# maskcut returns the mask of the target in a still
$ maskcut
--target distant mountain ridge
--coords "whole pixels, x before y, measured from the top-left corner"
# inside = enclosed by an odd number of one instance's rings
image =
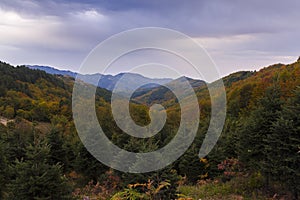
[[[53,67],[46,66],[32,65],[24,65],[27,67],[31,69],[35,69],[44,71],[49,74],[58,75],[68,76],[76,78],[75,77],[78,75],[76,74],[78,73],[67,70],[60,70]]]
[[[190,85],[195,91],[199,90],[199,88],[205,87],[207,83],[205,81],[201,80],[193,79],[188,77],[182,76],[168,83],[163,86],[158,86],[154,88],[146,89],[140,89],[135,92],[132,97],[134,101],[134,102],[149,105],[151,105],[155,103],[161,103],[175,98],[172,91],[167,88],[170,87],[179,87],[181,86],[183,82],[188,81]]]
[[[31,69],[39,70],[44,71],[49,74],[57,75],[68,76],[75,78],[76,78],[78,74],[85,82],[93,84],[98,81],[99,77],[101,77],[97,85],[99,87],[104,88],[111,91],[113,90],[117,82],[125,75],[126,81],[126,86],[123,87],[125,92],[129,91],[135,88],[140,85],[144,85],[141,87],[145,89],[150,89],[158,86],[158,84],[164,85],[172,81],[174,79],[168,78],[151,78],[145,77],[139,74],[131,73],[120,73],[116,75],[105,75],[97,73],[93,74],[87,74],[85,75],[74,72],[67,70],[61,70],[51,67],[47,66],[31,65],[24,65],[27,67]],[[157,84],[152,84],[155,83]]]

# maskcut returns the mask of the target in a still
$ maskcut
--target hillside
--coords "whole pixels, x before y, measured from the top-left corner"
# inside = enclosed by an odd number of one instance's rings
[[[67,107],[67,102],[70,101],[71,95],[72,84],[71,80],[61,78],[50,75],[42,71],[36,70],[31,70],[23,66],[13,67],[5,63],[0,62],[0,69],[1,73],[0,84],[1,92],[0,97],[1,101],[0,106],[0,114],[8,118],[20,117],[29,120],[50,121],[51,115],[55,115],[58,112],[62,112],[67,116],[71,114],[66,111],[71,109]]]
[[[150,105],[157,103],[163,104],[168,101],[173,100],[173,103],[175,103],[174,97],[175,98],[174,94],[167,88],[170,87],[174,87],[179,86],[182,82],[187,80],[194,90],[197,90],[197,88],[201,88],[205,86],[206,84],[204,81],[192,79],[187,77],[181,77],[179,78],[174,80],[168,83],[164,84],[164,86],[159,86],[152,88],[143,88],[135,92],[132,97],[133,101],[136,102],[143,104]]]
[[[282,94],[282,98],[286,98],[290,97],[295,89],[300,83],[300,61],[287,65],[277,64],[266,67],[256,72],[246,71],[236,72],[222,78],[226,90],[229,115],[234,109],[239,112],[245,108],[250,108],[255,105],[258,99],[262,97],[266,89],[276,82],[280,86]],[[168,88],[164,87],[157,87],[157,88],[139,91],[135,92],[132,98],[136,102],[148,105],[155,103],[161,103],[170,107],[175,106],[176,98]],[[209,94],[205,82],[197,80],[188,79],[193,87],[199,99],[200,105],[206,106],[209,105]],[[167,84],[175,84],[181,79],[179,78]]]
[[[58,75],[52,75],[40,70],[33,70],[23,66],[14,67],[6,63],[0,62],[0,199],[29,199],[33,196],[37,199],[81,199],[85,196],[101,199],[173,199],[232,199],[236,198],[253,199],[266,199],[271,198],[298,199],[300,190],[299,163],[300,157],[299,150],[300,138],[299,134],[300,122],[300,61],[288,65],[278,64],[266,67],[256,72],[237,72],[223,78],[227,96],[227,117],[222,134],[212,152],[207,156],[199,160],[198,153],[209,125],[210,113],[210,100],[205,82],[197,80],[188,79],[197,94],[201,111],[201,118],[197,135],[192,145],[178,160],[162,170],[144,174],[133,174],[120,172],[109,168],[98,161],[88,152],[77,135],[72,116],[72,90],[75,78]],[[162,103],[167,109],[167,121],[162,130],[150,139],[136,138],[124,133],[116,124],[112,115],[110,101],[111,92],[98,87],[95,98],[96,110],[99,123],[107,136],[115,145],[132,152],[149,152],[164,147],[175,137],[180,124],[180,108],[174,95],[165,87],[156,87],[136,90],[130,105],[131,118],[139,125],[144,126],[150,123],[149,106],[155,103]],[[138,157],[131,163],[124,163],[124,165],[141,165]],[[177,79],[167,84],[175,84],[183,79]],[[93,87],[86,83],[82,82],[84,87]]]
[[[14,67],[2,62],[0,64],[0,86],[1,90],[0,97],[0,115],[10,118],[20,117],[32,121],[43,121],[50,122],[51,118],[56,115],[63,115],[71,121],[71,97],[74,78],[58,76],[54,76],[40,70],[31,70],[24,66]],[[107,99],[110,94],[107,90],[101,89],[102,96]]]

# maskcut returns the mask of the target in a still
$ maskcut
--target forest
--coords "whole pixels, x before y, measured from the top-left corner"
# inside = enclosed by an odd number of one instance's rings
[[[211,108],[209,94],[206,84],[198,84],[193,87],[197,96],[201,113],[199,127],[196,138],[185,154],[176,161],[162,170],[139,174],[125,173],[110,168],[98,161],[87,151],[77,134],[72,115],[72,92],[75,78],[65,76],[48,74],[43,71],[30,69],[24,66],[12,66],[4,61],[0,63],[0,199],[52,199],[110,199],[114,200],[145,199],[153,200],[168,199],[190,200],[199,199],[300,199],[300,58],[294,64],[275,64],[254,72],[246,71],[236,72],[223,78],[227,97],[227,110],[224,128],[216,146],[205,158],[199,158],[198,153],[209,125]],[[130,106],[131,117],[139,125],[149,124],[149,107],[155,103],[162,104],[167,110],[167,120],[162,130],[154,136],[146,139],[136,138],[125,133],[115,124],[110,104],[111,92],[105,89],[97,88],[95,99],[98,121],[106,135],[115,145],[132,152],[149,152],[165,146],[176,135],[180,122],[180,107],[174,94],[162,86],[140,93],[133,94]],[[140,163],[136,158],[135,165]]]

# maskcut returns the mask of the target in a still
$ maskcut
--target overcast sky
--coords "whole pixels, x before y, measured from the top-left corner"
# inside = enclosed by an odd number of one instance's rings
[[[152,0],[121,0],[117,1],[111,0],[87,0],[83,1],[77,0],[39,0],[0,0],[0,60],[16,65],[27,64],[49,65],[61,69],[66,69],[77,71],[83,60],[96,45],[110,36],[119,32],[133,28],[153,26],[175,29],[193,38],[206,49],[218,67],[222,76],[236,71],[260,69],[265,66],[276,63],[290,63],[296,60],[300,54],[300,0],[254,0],[250,1],[234,0],[193,0],[189,1],[169,0],[156,1]],[[127,70],[119,66],[110,73],[115,73]]]

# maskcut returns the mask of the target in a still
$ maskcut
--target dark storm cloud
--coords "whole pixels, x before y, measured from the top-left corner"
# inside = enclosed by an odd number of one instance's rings
[[[225,1],[221,0],[203,1],[181,1],[177,0],[161,1],[121,0],[123,1],[91,0],[81,1],[77,0],[69,1],[50,0],[38,1],[19,1],[5,0],[1,2],[4,7],[15,10],[18,12],[34,15],[51,15],[64,17],[69,15],[72,12],[76,12],[90,9],[94,9],[112,19],[111,26],[118,25],[126,28],[140,26],[166,26],[170,28],[175,28],[181,31],[187,32],[195,36],[207,35],[222,36],[225,34],[238,34],[257,33],[274,32],[279,31],[284,28],[292,28],[292,22],[297,22],[300,16],[298,10],[300,7],[300,2],[296,0],[278,1],[239,1],[233,0]]]

